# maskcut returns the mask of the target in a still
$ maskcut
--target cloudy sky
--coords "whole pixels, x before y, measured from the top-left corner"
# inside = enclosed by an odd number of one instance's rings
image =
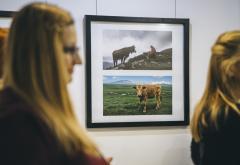
[[[172,84],[172,76],[104,76],[104,83],[113,83],[118,81],[127,80],[125,81],[130,81],[135,84]]]
[[[120,49],[124,47],[128,47],[134,45],[135,45],[136,50],[137,52],[130,55],[130,58],[134,57],[134,56],[142,54],[144,52],[150,51],[150,45],[154,46],[158,52],[164,49],[173,47],[172,46],[172,32],[170,31],[152,31],[132,30],[103,30],[103,34],[102,32],[103,38],[102,46],[103,50],[103,61],[104,61],[112,62],[112,52],[115,50]]]

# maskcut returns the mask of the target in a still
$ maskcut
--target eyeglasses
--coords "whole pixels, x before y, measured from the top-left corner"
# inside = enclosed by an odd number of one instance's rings
[[[63,49],[63,50],[65,53],[69,53],[73,55],[74,55],[78,54],[79,50],[79,48],[75,46],[65,46]]]
[[[82,61],[79,55],[79,48],[75,46],[65,46],[63,49],[64,52],[71,55],[73,58],[75,62],[75,64],[82,64]]]

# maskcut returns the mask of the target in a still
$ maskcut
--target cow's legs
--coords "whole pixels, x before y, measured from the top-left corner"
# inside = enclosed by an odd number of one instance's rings
[[[118,60],[115,60],[114,62],[114,66],[117,66],[118,62]]]
[[[121,65],[123,62],[123,58],[121,58]]]
[[[126,56],[124,56],[123,60],[123,64],[124,62],[125,64]]]
[[[159,110],[160,108],[161,100],[159,95],[157,95],[155,96],[156,100],[156,108],[154,109]]]
[[[113,62],[114,62],[114,67],[117,66],[118,60],[115,59]]]
[[[142,99],[139,100],[138,110],[141,111],[142,107]]]
[[[148,111],[146,109],[147,101],[147,100],[148,99],[144,98],[144,107],[143,111],[144,113]]]

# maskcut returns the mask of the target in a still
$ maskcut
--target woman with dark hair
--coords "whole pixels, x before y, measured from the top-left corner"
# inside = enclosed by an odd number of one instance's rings
[[[15,16],[11,25],[7,46],[6,56],[4,63],[3,89],[0,95],[0,164],[17,165],[98,165],[107,165],[107,163],[92,140],[88,137],[87,133],[80,127],[72,107],[67,89],[67,85],[70,80],[74,65],[80,63],[76,45],[76,33],[73,20],[70,14],[66,11],[54,5],[43,3],[32,3],[21,9]]]
[[[191,147],[192,151],[192,159],[195,165],[240,165],[239,148],[240,150],[240,72],[240,31],[230,31],[219,36],[212,48],[212,53],[209,67],[207,83],[204,93],[200,101],[197,105],[192,119],[191,128],[193,138]]]

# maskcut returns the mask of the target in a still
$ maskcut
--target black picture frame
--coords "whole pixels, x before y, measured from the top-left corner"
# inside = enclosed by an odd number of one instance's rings
[[[12,11],[10,11],[0,10],[0,18],[9,18],[13,17],[16,12]]]
[[[0,28],[10,28],[10,23],[7,23],[9,25],[5,25],[7,24],[5,23],[11,21],[12,18],[16,12],[14,11],[10,11],[0,10]]]
[[[86,122],[87,128],[122,127],[157,126],[184,126],[189,125],[189,19],[169,18],[124,17],[113,16],[85,15],[85,31],[86,75],[86,93],[87,103]],[[137,90],[130,87],[140,87],[136,85],[140,85],[142,94],[137,97]],[[154,92],[155,100],[150,103],[150,95]],[[155,47],[155,52],[149,47],[152,43]],[[156,84],[160,84],[161,90],[161,94],[157,92],[159,88]],[[164,97],[161,101],[158,95]],[[157,106],[160,101],[160,108]],[[145,98],[147,103],[145,107]],[[153,109],[156,104],[156,110]],[[155,79],[157,83],[154,85]],[[146,107],[146,112],[143,111]]]

